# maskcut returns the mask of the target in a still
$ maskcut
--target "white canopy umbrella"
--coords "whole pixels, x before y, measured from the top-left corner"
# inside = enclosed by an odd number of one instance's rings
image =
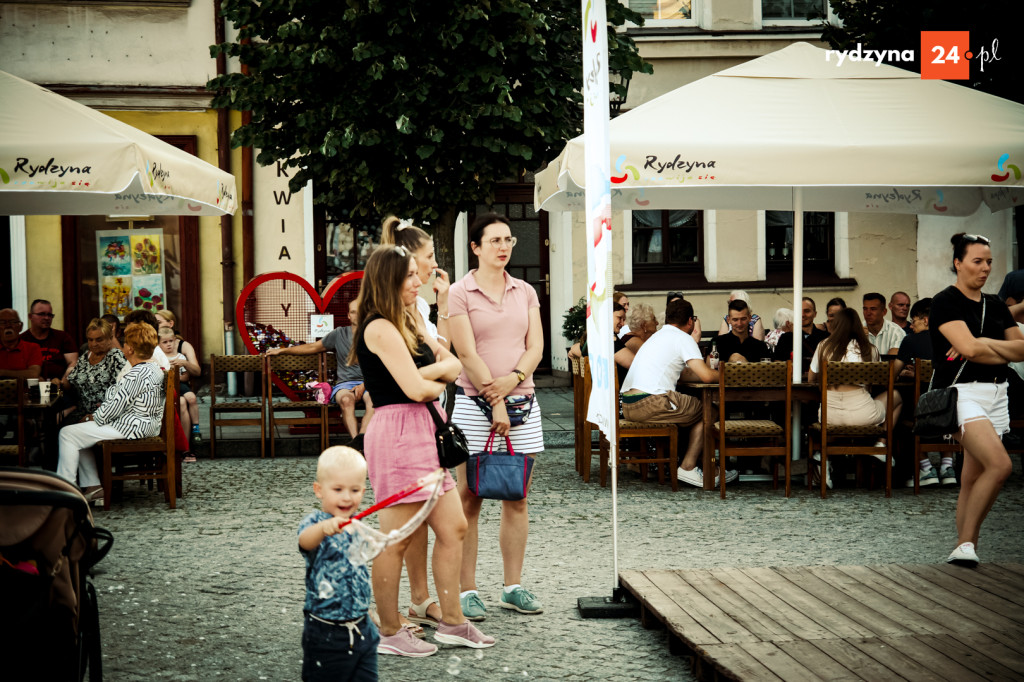
[[[826,60],[827,51],[802,42],[683,86],[612,120],[610,124],[613,208],[638,210],[660,208],[794,210],[793,188],[802,188],[804,211],[855,211],[963,216],[972,214],[983,201],[994,211],[1024,202],[1024,106],[945,81],[921,79],[918,74],[869,62]],[[536,177],[536,206],[549,210],[575,210],[583,208],[583,136],[570,140],[563,153]]]
[[[0,192],[0,215],[233,215],[237,205],[234,176],[133,127],[34,84],[0,71]]]
[[[802,211],[846,211],[964,216],[973,214],[983,201],[994,211],[1024,203],[1024,106],[945,81],[920,79],[920,75],[890,66],[826,58],[827,51],[802,42],[683,86],[612,120],[610,128],[613,209],[737,209],[794,211],[794,310],[799,310],[802,293]],[[557,159],[536,176],[535,202],[539,210],[583,210],[584,144],[582,135],[570,141]],[[794,344],[794,376],[800,376],[800,344]]]

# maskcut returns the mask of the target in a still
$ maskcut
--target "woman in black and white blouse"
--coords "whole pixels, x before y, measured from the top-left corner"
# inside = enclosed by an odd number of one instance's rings
[[[95,318],[86,327],[87,349],[62,382],[63,389],[67,391],[73,388],[77,395],[77,403],[65,415],[66,423],[79,423],[89,414],[93,413],[103,400],[107,391],[114,383],[126,360],[121,349],[114,346],[114,330],[108,321],[102,318]]]
[[[164,409],[163,386],[164,372],[149,361],[158,342],[155,330],[147,324],[133,323],[126,328],[123,352],[131,368],[119,381],[109,388],[102,403],[93,414],[88,414],[81,423],[67,426],[60,432],[58,474],[74,483],[76,475],[87,499],[93,500],[102,497],[102,490],[94,456],[91,449],[98,441],[114,439],[136,439],[154,436],[159,433]]]

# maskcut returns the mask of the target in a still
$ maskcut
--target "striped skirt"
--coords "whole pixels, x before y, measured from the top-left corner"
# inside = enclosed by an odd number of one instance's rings
[[[491,422],[469,396],[456,394],[454,411],[451,420],[462,429],[466,436],[471,454],[483,451],[491,431]],[[535,454],[544,451],[542,420],[539,404],[534,394],[529,418],[521,425],[512,427],[509,434],[515,452],[523,454]],[[503,450],[506,446],[503,438],[496,437],[494,448]]]

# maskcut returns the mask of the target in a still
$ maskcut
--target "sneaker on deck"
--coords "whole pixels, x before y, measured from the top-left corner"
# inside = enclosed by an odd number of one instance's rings
[[[477,592],[472,592],[460,598],[460,606],[464,616],[471,621],[479,622],[485,620],[486,616],[486,608]]]
[[[441,620],[433,637],[438,642],[479,649],[493,646],[496,640],[492,637],[485,635],[470,622],[468,621],[458,625],[450,625]]]
[[[975,550],[973,543],[969,542],[963,542],[949,555],[946,562],[968,567],[974,567],[980,562]]]
[[[951,485],[956,485],[957,481],[955,471],[953,466],[946,466],[940,468],[939,478],[942,486]]]
[[[419,639],[407,628],[400,628],[396,635],[386,636],[381,635],[377,650],[378,654],[385,655],[394,655],[410,657],[427,657],[437,652],[438,646]]]
[[[932,467],[926,472],[921,472],[920,477],[919,485],[922,487],[939,484],[939,477],[938,473],[934,467]]]
[[[507,593],[503,590],[498,604],[503,608],[514,610],[526,614],[538,614],[543,612],[543,608],[540,601],[534,595],[524,588],[520,586],[515,588],[511,593]]]

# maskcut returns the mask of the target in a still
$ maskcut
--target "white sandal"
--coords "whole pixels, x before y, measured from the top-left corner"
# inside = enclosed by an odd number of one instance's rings
[[[411,615],[406,616],[409,620],[420,625],[426,626],[437,629],[439,624],[438,620],[428,615],[429,606],[436,603],[435,600],[429,598],[421,604],[411,604],[409,608]]]

